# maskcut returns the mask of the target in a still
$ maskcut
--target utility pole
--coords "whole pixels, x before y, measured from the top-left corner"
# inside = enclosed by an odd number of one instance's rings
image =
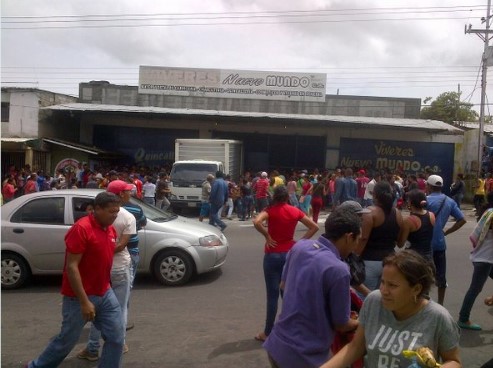
[[[482,18],[482,23],[486,23],[485,29],[472,29],[471,25],[465,27],[465,33],[474,33],[478,35],[484,42],[484,51],[482,57],[482,74],[481,93],[479,127],[478,150],[478,174],[481,172],[482,160],[483,143],[485,112],[486,88],[486,82],[488,63],[488,52],[490,36],[493,32],[490,30],[491,10],[491,0],[488,0],[487,10],[487,14],[486,18]]]

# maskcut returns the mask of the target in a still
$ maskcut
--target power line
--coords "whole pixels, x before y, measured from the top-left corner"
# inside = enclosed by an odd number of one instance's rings
[[[103,22],[126,21],[162,21],[193,20],[253,19],[288,18],[315,17],[350,16],[373,15],[392,15],[397,14],[401,15],[416,14],[428,14],[459,13],[483,10],[482,8],[473,10],[469,8],[463,9],[435,10],[431,10],[418,8],[398,10],[394,8],[390,8],[384,11],[376,12],[372,9],[365,9],[365,11],[359,11],[346,12],[338,9],[337,14],[327,14],[322,11],[297,13],[280,12],[277,14],[250,13],[246,14],[236,14],[226,13],[223,15],[212,16],[208,15],[198,17],[189,14],[159,15],[155,14],[141,15],[123,15],[93,16],[94,19],[85,19],[90,16],[72,16],[80,19],[58,19],[67,17],[62,16],[39,17],[35,18],[43,20],[30,20],[34,18],[15,17],[22,20],[3,20],[4,24],[66,23],[85,22]],[[11,19],[8,17],[1,17],[4,19]]]
[[[146,23],[142,24],[128,24],[94,25],[84,25],[80,24],[76,25],[58,26],[44,26],[16,27],[2,27],[3,30],[19,30],[42,29],[85,29],[108,28],[131,28],[164,27],[215,26],[231,26],[254,25],[294,24],[310,24],[321,23],[325,24],[332,23],[350,23],[390,21],[427,21],[431,20],[435,21],[446,20],[467,20],[471,17],[438,17],[434,18],[426,17],[410,17],[408,18],[383,18],[361,19],[328,20],[286,21],[282,20],[276,21],[260,21],[248,22],[226,22],[204,23],[177,23],[155,24],[150,24]]]

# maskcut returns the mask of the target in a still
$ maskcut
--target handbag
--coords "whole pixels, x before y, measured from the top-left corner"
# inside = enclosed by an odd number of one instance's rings
[[[359,256],[352,252],[344,261],[349,265],[351,278],[350,282],[351,286],[357,286],[363,284],[365,281],[366,276],[365,269],[365,265],[363,259]]]

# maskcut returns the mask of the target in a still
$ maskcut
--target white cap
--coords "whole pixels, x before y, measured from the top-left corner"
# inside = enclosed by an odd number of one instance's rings
[[[266,177],[269,175],[265,172],[262,172],[261,175],[261,177]]]
[[[428,184],[435,187],[443,187],[443,180],[441,176],[435,175],[430,175],[427,180],[427,184]]]

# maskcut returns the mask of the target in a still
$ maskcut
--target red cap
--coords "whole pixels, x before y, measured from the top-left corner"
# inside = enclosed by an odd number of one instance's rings
[[[364,169],[362,169],[357,172],[360,174],[361,174],[365,175],[366,173]]]
[[[113,193],[117,195],[118,195],[123,191],[128,191],[133,189],[133,185],[129,183],[127,183],[121,180],[116,180],[109,183],[107,188],[107,192]]]

